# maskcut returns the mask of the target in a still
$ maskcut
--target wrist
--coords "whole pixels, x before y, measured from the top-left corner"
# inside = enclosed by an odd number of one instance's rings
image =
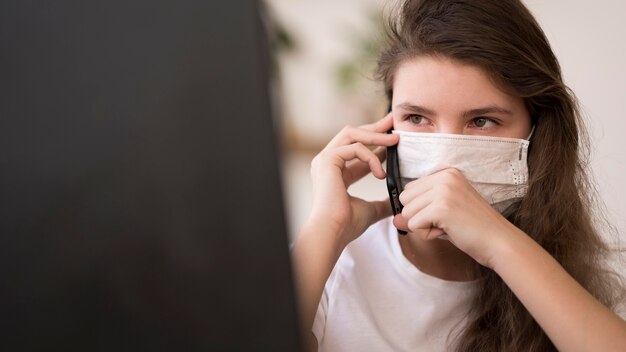
[[[490,246],[485,266],[497,272],[503,265],[507,265],[511,256],[515,254],[516,248],[518,248],[523,241],[523,239],[529,237],[525,233],[507,220],[502,218],[501,226],[494,227],[494,233],[490,237],[491,239]]]
[[[524,248],[528,247],[528,242],[535,243],[528,235],[511,223],[507,222],[509,226],[506,226],[505,230],[500,233],[493,245],[488,267],[498,273],[500,273],[505,266],[510,266],[512,261],[517,254]]]
[[[299,237],[312,238],[310,239],[316,242],[323,242],[324,246],[332,248],[337,254],[340,254],[349,242],[345,238],[344,233],[345,231],[343,226],[325,217],[310,216],[304,224],[300,232]]]

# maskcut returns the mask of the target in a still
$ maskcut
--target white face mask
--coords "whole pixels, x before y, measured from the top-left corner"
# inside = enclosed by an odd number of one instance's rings
[[[429,133],[422,133],[397,131],[392,132],[400,136],[397,151],[399,163],[400,175],[404,184],[447,168],[454,168],[460,171],[485,200],[500,212],[526,194],[528,177],[527,154],[529,141],[522,139],[484,136]]]

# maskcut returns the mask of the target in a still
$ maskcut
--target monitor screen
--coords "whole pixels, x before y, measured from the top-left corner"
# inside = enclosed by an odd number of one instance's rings
[[[268,94],[268,54],[259,14],[260,7],[255,1],[145,0],[34,1],[10,0],[0,2],[0,227],[1,326],[0,350],[62,350],[99,351],[142,350],[201,351],[299,350],[299,339],[275,139]]]

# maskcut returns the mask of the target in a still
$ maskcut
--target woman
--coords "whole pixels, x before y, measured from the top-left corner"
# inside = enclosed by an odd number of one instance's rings
[[[593,226],[591,215],[591,190],[579,152],[584,148],[584,133],[574,98],[562,81],[559,65],[541,29],[521,2],[512,0],[464,1],[406,0],[398,17],[391,21],[390,45],[380,56],[378,68],[393,110],[383,119],[371,125],[344,128],[313,161],[314,202],[312,212],[293,248],[302,322],[311,349],[338,351],[425,350],[496,351],[626,351],[626,323],[613,312],[623,290],[617,277],[606,270],[604,260],[609,252]],[[416,167],[399,198],[404,210],[391,219],[389,201],[367,202],[349,195],[346,187],[370,172],[381,180],[386,176],[381,164],[387,147],[398,145],[401,173]],[[499,143],[519,145],[519,166],[509,165],[515,176],[501,202],[491,199],[499,190],[485,188],[477,177],[487,179],[501,172],[497,168],[505,159]],[[452,167],[424,169],[423,163],[411,163],[411,155]],[[431,133],[435,146],[425,147],[426,133]],[[409,233],[400,237],[394,228]]]

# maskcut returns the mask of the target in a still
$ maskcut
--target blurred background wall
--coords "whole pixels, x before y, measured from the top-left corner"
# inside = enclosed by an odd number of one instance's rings
[[[381,25],[381,12],[396,0],[265,0],[280,33],[276,44],[277,70],[277,105],[282,124],[283,146],[283,178],[290,233],[292,240],[309,213],[312,199],[309,170],[311,158],[346,124],[356,125],[373,121],[382,117],[385,111],[385,101],[381,85],[373,78],[373,70],[382,38]],[[524,0],[526,4],[537,18],[560,61],[566,82],[578,96],[584,114],[587,118],[593,145],[592,166],[609,218],[619,231],[622,241],[626,241],[626,115],[624,108],[626,103],[626,22],[622,19],[626,11],[626,2],[619,0],[586,1],[582,0]],[[349,189],[352,194],[367,199],[383,199],[386,195],[385,183],[369,176]]]

